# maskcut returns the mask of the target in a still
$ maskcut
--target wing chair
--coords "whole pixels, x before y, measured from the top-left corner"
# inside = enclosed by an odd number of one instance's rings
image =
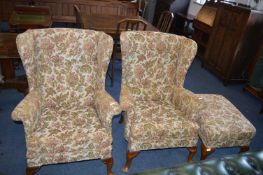
[[[125,126],[125,137],[128,143],[127,159],[122,171],[127,172],[131,164],[132,159],[142,150],[171,148],[178,147],[187,147],[189,151],[188,160],[190,163],[196,151],[196,144],[198,140],[198,124],[190,120],[195,113],[199,108],[198,99],[189,91],[183,88],[184,79],[187,71],[196,53],[197,47],[196,43],[192,40],[184,37],[160,32],[138,31],[129,31],[127,32],[122,32],[120,39],[121,40],[122,60],[122,81],[120,103],[121,107],[124,112]]]
[[[107,166],[108,174],[113,174],[111,168],[113,161],[111,157],[112,145],[111,125],[112,117],[120,112],[120,108],[118,104],[105,90],[104,85],[106,72],[112,51],[113,43],[112,38],[104,33],[89,30],[73,29],[41,29],[37,30],[29,30],[17,36],[17,44],[18,50],[25,68],[29,84],[29,94],[20,102],[12,113],[12,119],[16,121],[22,121],[24,126],[27,151],[27,175],[34,174],[43,165],[94,159],[103,159]]]

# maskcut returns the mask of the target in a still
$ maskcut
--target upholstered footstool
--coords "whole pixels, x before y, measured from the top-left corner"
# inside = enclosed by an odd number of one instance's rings
[[[216,148],[227,147],[240,147],[240,152],[244,152],[249,150],[250,143],[256,132],[255,128],[243,115],[234,105],[221,95],[207,94],[198,94],[199,99],[205,104],[198,113],[199,118],[198,121],[200,129],[199,130],[199,135],[202,141],[201,160],[205,159],[208,155],[214,152]]]

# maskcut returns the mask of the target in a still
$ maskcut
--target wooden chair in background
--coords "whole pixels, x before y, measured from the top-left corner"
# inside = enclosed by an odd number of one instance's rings
[[[174,14],[172,12],[168,11],[163,11],[161,15],[158,22],[157,27],[158,28],[160,32],[164,32],[168,33],[169,32],[174,19]]]
[[[76,19],[76,28],[78,28],[83,29],[84,27],[81,16],[81,13],[79,7],[76,5],[74,5],[74,11]]]
[[[111,86],[115,85],[114,84],[114,67],[116,56],[120,55],[120,41],[119,37],[121,32],[123,31],[136,30],[141,30],[145,31],[147,27],[147,22],[146,24],[143,20],[137,19],[133,19],[125,18],[127,19],[120,20],[117,25],[117,27],[116,34],[114,38],[114,42],[113,53],[111,59],[111,71],[109,75],[109,69],[108,72],[108,76],[110,77],[111,81]]]

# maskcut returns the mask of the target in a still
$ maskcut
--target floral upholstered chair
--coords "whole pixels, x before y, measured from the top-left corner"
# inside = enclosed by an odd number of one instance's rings
[[[180,147],[187,147],[189,151],[188,160],[190,163],[196,151],[196,146],[198,139],[198,131],[199,127],[196,123],[191,121],[191,118],[195,113],[199,106],[196,100],[191,92],[183,88],[184,79],[188,69],[196,53],[197,45],[193,40],[180,36],[158,32],[132,31],[121,33],[121,45],[123,64],[122,71],[122,82],[120,102],[121,107],[124,112],[125,124],[125,137],[128,142],[128,150],[126,163],[122,170],[127,172],[131,164],[132,159],[137,155],[140,150],[158,149]]]
[[[27,150],[27,175],[33,174],[43,165],[69,162],[93,159],[103,159],[107,166],[108,174],[113,174],[111,168],[113,162],[111,153],[112,149],[112,142],[111,127],[112,117],[120,112],[120,107],[110,95],[105,90],[105,76],[112,50],[113,44],[112,38],[104,33],[89,30],[73,29],[41,29],[39,30],[29,30],[17,36],[17,47],[25,68],[29,84],[29,93],[18,105],[12,113],[12,118],[17,121],[22,121],[24,125]]]

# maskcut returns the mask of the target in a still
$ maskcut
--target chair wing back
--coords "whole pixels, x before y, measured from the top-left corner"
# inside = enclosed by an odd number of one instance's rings
[[[180,36],[160,32],[138,31],[129,31],[127,32],[122,32],[121,37],[121,44],[123,64],[122,85],[127,87],[134,98],[138,100],[169,100],[174,86],[182,87],[186,73],[196,53],[197,45],[193,40]]]
[[[38,30],[29,30],[17,37],[17,45],[19,53],[26,71],[30,88],[30,91],[36,88],[40,90],[44,103],[50,107],[71,106],[83,106],[92,104],[95,90],[104,89],[105,76],[107,68],[112,51],[113,42],[111,37],[103,33],[89,30],[71,29],[40,29]]]

